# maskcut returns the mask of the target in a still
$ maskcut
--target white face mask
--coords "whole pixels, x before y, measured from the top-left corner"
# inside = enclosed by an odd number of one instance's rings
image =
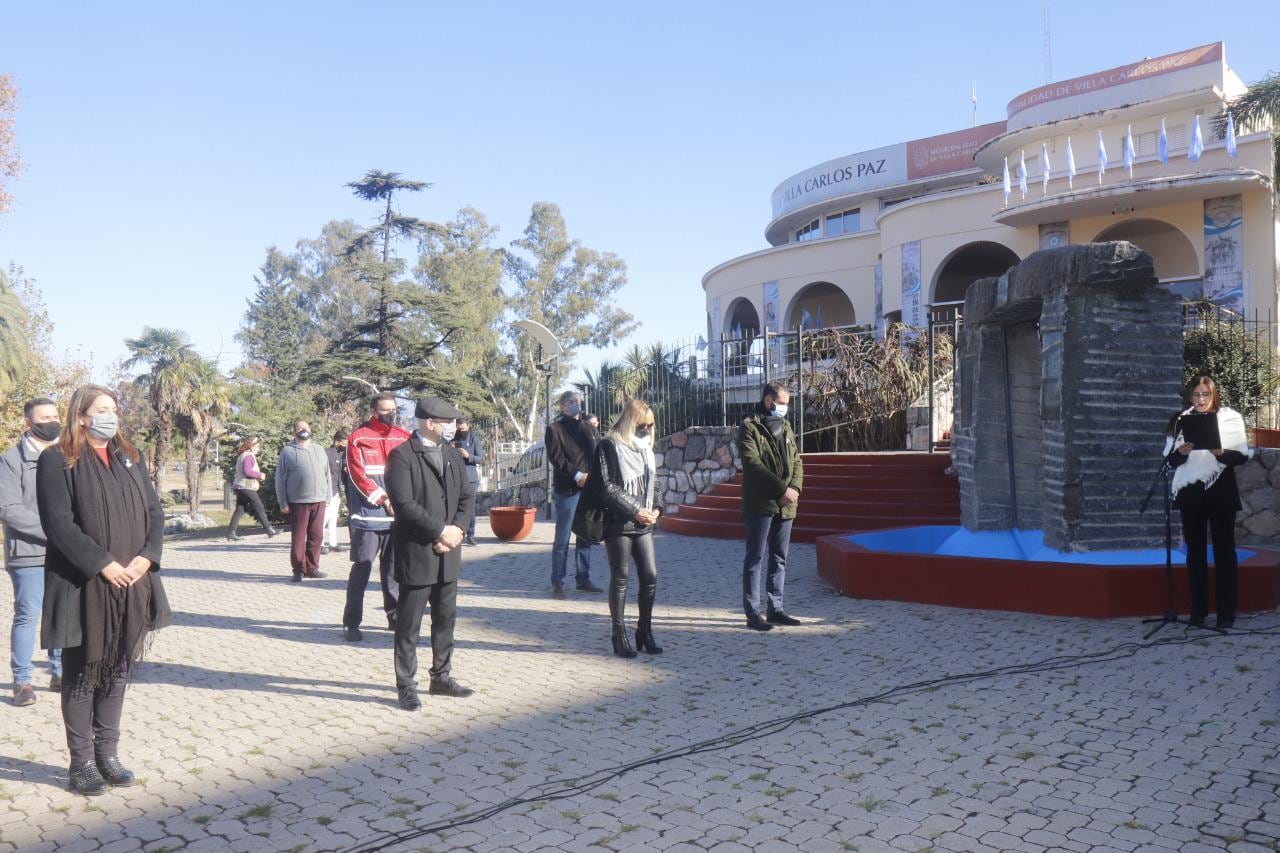
[[[424,434],[431,433],[433,434],[438,433],[440,443],[446,443],[451,442],[456,435],[457,427],[456,421],[452,421],[443,423],[429,419],[419,420],[420,429]]]
[[[788,411],[788,405],[775,403],[774,407],[771,412],[772,416],[781,418],[786,416]]]
[[[91,423],[86,430],[98,440],[109,440],[115,437],[118,431],[118,417],[113,413],[106,413],[100,412],[91,416]]]
[[[647,450],[652,448],[653,444],[653,435],[647,435],[642,437],[638,436],[633,436],[632,441],[634,447],[639,450]]]

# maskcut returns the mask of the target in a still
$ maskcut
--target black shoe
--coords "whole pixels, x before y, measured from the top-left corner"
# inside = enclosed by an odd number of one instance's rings
[[[327,575],[317,570],[304,574],[309,579],[323,579],[327,577]]]
[[[295,572],[292,574],[291,583],[301,583],[303,576],[301,572]]]
[[[635,644],[638,649],[652,655],[661,654],[663,650],[654,640],[651,628],[647,629],[637,628],[635,638]]]
[[[477,543],[473,536],[467,536],[464,540],[464,544],[468,546],[476,546]]]
[[[362,633],[358,627],[344,627],[343,632],[343,637],[346,642],[360,642],[364,639]]]
[[[331,550],[329,546],[325,545],[322,545],[320,552],[321,555],[325,555],[329,554]]]
[[[89,796],[97,796],[107,793],[107,784],[95,762],[89,761],[81,764],[72,764],[69,769],[69,791]]]
[[[579,591],[591,593],[598,593],[603,592],[603,589],[593,585],[589,580],[577,583],[576,588]]]
[[[1188,620],[1189,627],[1200,628],[1205,628],[1205,617],[1203,616],[1195,617],[1197,616],[1190,616]]]
[[[103,779],[110,785],[114,787],[125,787],[132,786],[136,781],[134,773],[125,768],[117,757],[96,760],[96,766]]]
[[[394,633],[396,626],[397,622],[395,613],[387,613],[387,626],[388,630]]]
[[[241,537],[234,531],[229,531],[227,535],[227,541],[239,541]]]
[[[774,626],[762,618],[757,614],[753,614],[747,617],[746,624],[748,628],[758,631],[768,631],[772,630]]]
[[[421,702],[419,698],[415,687],[402,687],[398,689],[398,703],[401,709],[409,711],[416,711],[421,709]]]
[[[450,676],[438,679],[434,678],[430,681],[428,693],[432,695],[442,695],[457,698],[465,698],[473,695],[475,691],[460,684]]]
[[[633,658],[637,657],[637,651],[631,644],[630,638],[625,629],[616,627],[613,629],[612,640],[613,650],[615,655],[625,658]]]
[[[1216,621],[1216,627],[1219,629],[1226,629],[1233,628],[1235,620],[1234,617],[1230,617],[1224,618],[1219,616]]]
[[[775,625],[798,626],[802,624],[801,621],[784,613],[784,612],[770,612],[767,617],[767,622]]]
[[[279,531],[274,528],[269,528],[265,531],[268,538],[273,538],[279,534]]]
[[[347,546],[343,544],[339,543],[339,544],[332,546],[332,550],[338,552],[347,550]]]

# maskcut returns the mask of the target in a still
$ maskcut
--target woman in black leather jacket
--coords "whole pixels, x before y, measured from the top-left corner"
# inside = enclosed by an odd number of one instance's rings
[[[651,655],[663,652],[653,638],[651,621],[657,583],[657,572],[652,533],[660,512],[655,492],[656,463],[653,451],[655,416],[642,400],[632,400],[623,410],[613,428],[599,444],[593,456],[588,488],[592,493],[592,504],[606,510],[604,541],[611,571],[609,602],[614,653],[621,657],[634,658],[637,652],[626,632],[624,617],[630,562],[634,560],[639,581],[639,618],[635,634],[635,645]]]

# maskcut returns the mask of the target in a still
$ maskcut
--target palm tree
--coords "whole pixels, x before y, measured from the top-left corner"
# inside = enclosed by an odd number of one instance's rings
[[[176,418],[176,427],[185,440],[186,478],[190,514],[195,517],[201,502],[202,477],[209,466],[208,454],[212,436],[219,423],[230,411],[231,384],[218,372],[216,362],[195,356],[191,364],[191,387]]]
[[[21,380],[26,371],[29,361],[29,343],[25,326],[27,311],[19,295],[12,289],[4,272],[0,269],[0,396],[9,393]]]
[[[161,476],[167,464],[172,443],[176,415],[182,411],[191,393],[198,360],[185,332],[178,330],[155,328],[147,326],[138,338],[126,339],[125,343],[132,355],[123,365],[127,369],[145,365],[149,370],[137,378],[136,382],[147,389],[148,401],[152,410],[152,430],[154,437],[154,452],[152,478],[158,492],[161,487]]]
[[[1274,180],[1280,185],[1280,72],[1272,72],[1248,88],[1247,93],[1227,104],[1237,128],[1260,129],[1268,123],[1272,129],[1276,155]],[[1225,113],[1215,118],[1215,128],[1220,136],[1225,135],[1226,117]]]

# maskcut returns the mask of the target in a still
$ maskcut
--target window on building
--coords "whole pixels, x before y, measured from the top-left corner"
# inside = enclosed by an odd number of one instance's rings
[[[830,237],[844,234],[857,233],[860,229],[860,209],[854,209],[830,215],[826,219],[826,236]]]
[[[796,231],[796,238],[797,242],[803,242],[815,239],[821,236],[821,231],[820,220],[816,219]]]

